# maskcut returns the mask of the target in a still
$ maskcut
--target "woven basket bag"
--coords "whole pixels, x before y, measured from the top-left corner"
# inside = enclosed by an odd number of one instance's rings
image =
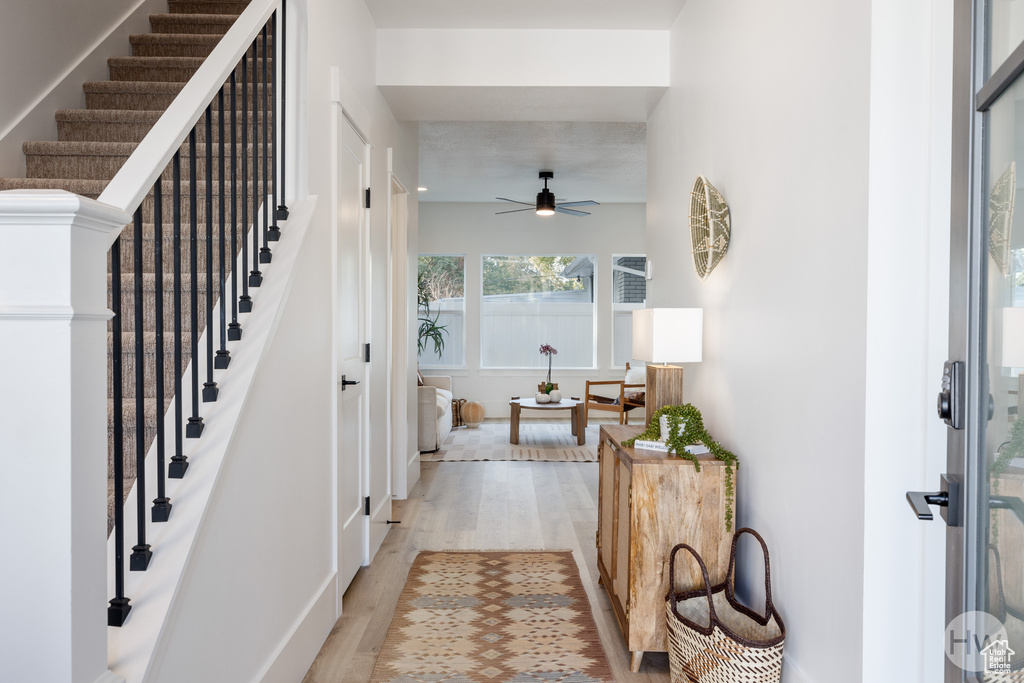
[[[705,563],[693,548],[685,544],[675,545],[670,556],[670,588],[666,601],[671,683],[779,683],[781,676],[785,626],[772,601],[768,549],[761,536],[751,529],[744,528],[737,531],[733,539],[728,570],[723,583],[712,587]],[[742,534],[751,534],[761,545],[764,557],[766,606],[763,616],[737,602],[733,589],[737,543]],[[688,551],[698,562],[704,581],[703,588],[677,593],[675,589],[675,563],[677,552]]]

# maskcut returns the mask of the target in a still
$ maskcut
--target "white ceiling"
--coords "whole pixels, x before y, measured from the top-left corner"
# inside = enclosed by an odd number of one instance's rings
[[[420,201],[474,202],[493,202],[497,196],[531,203],[544,184],[538,177],[539,170],[554,170],[555,178],[548,183],[559,201],[577,201],[591,199],[601,203],[642,203],[646,201],[646,123],[576,122],[499,122],[457,121],[457,122],[420,122],[419,183],[429,190],[418,195]]]
[[[557,28],[669,30],[680,12],[686,0],[398,0],[365,0],[378,28],[463,28],[484,29],[497,28],[520,29]]]

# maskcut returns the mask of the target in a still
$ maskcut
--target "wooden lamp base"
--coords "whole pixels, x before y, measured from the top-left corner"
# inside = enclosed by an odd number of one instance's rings
[[[666,405],[683,405],[683,367],[672,365],[661,365],[647,364],[645,405],[646,409],[646,424],[649,424],[655,412]]]

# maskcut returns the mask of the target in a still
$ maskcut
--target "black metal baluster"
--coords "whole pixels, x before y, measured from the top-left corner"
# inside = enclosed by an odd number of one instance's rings
[[[267,62],[269,58],[266,47],[266,27],[264,23],[262,32],[263,50],[263,97],[261,110],[263,114],[263,177],[263,190],[260,199],[263,204],[263,247],[259,252],[259,263],[268,263],[273,260],[273,256],[270,252],[270,248],[267,244],[270,240],[270,210],[273,206],[270,202],[269,194],[270,184],[270,175],[267,171],[267,158],[270,152],[268,143],[267,122],[270,112],[270,103],[267,97],[267,92],[270,88],[269,72],[267,70]]]
[[[242,328],[238,321],[238,298],[237,275],[239,265],[237,261],[238,254],[237,229],[237,144],[236,127],[237,123],[236,70],[233,70],[230,77],[230,89],[231,111],[230,118],[231,154],[230,159],[231,185],[231,210],[230,214],[231,228],[231,299],[232,319],[228,331],[228,339],[232,341],[240,340],[242,335]],[[225,302],[222,296],[222,307]]]
[[[252,271],[250,271],[249,282],[249,287],[259,287],[262,283],[262,274],[257,263],[258,259],[260,231],[259,226],[259,196],[260,192],[259,185],[258,139],[259,123],[258,43],[255,39],[252,44],[253,56],[253,75],[252,79],[253,95],[253,144],[252,219]]]
[[[225,172],[225,145],[224,110],[224,94],[222,88],[218,93],[219,156],[218,164],[219,176],[219,285],[218,291],[220,304],[220,347],[216,353],[215,368],[224,369],[230,365],[230,352],[226,349],[227,333],[226,308],[228,300],[224,297],[226,281],[226,230],[225,219],[226,211]]]
[[[207,344],[206,349],[207,380],[204,384],[202,396],[204,402],[216,402],[218,395],[217,384],[214,380],[214,344],[215,324],[212,313],[214,281],[213,268],[214,216],[213,201],[214,195],[213,172],[213,144],[212,126],[213,110],[212,103],[207,106],[205,115],[206,153],[205,167],[206,183],[206,289],[205,315]],[[217,202],[222,206],[223,202]]]
[[[110,256],[111,268],[111,307],[114,315],[112,319],[112,385],[113,437],[114,521],[115,555],[114,559],[115,581],[115,597],[109,601],[108,614],[108,625],[118,627],[123,625],[131,609],[130,601],[124,594],[124,530],[123,507],[124,492],[123,481],[123,382],[121,312],[121,279],[120,236],[113,243]]]
[[[200,438],[204,428],[203,418],[199,416],[199,379],[198,356],[198,275],[197,270],[198,256],[197,181],[196,158],[196,132],[194,127],[189,133],[190,209],[190,274],[191,278],[190,295],[190,335],[192,394],[192,415],[188,420],[186,431],[186,438]]]
[[[268,95],[269,85],[268,72],[267,25],[265,24],[261,32],[262,44],[262,118],[262,160],[263,182],[261,194],[263,234],[263,245],[260,251],[260,263],[272,263],[272,253],[268,245],[269,237],[269,218],[270,200],[268,194],[269,189],[268,156],[268,120],[269,106]]]
[[[281,233],[280,228],[277,223],[278,219],[278,211],[274,208],[278,206],[278,190],[277,186],[278,180],[277,150],[278,142],[278,111],[276,95],[276,83],[278,79],[277,74],[272,72],[270,83],[271,122],[270,137],[271,142],[270,157],[271,174],[270,183],[272,200],[270,204],[271,210],[271,224],[268,234],[268,241],[279,241]],[[270,21],[270,40],[272,49],[276,49],[277,44],[276,29],[277,11],[272,14]],[[280,65],[278,58],[275,54],[275,65]]]
[[[248,86],[247,68],[248,60],[248,50],[246,50],[241,62],[242,127],[241,162],[241,178],[242,200],[241,204],[242,252],[242,260],[241,267],[243,292],[239,300],[239,312],[244,313],[251,312],[253,303],[248,293],[248,279],[245,274],[248,269],[248,241],[246,231],[248,227],[248,182],[249,178],[248,163],[248,98],[247,94]]]
[[[182,354],[182,302],[181,279],[182,270],[181,255],[181,223],[180,160],[180,149],[175,152],[172,163],[173,204],[172,211],[174,250],[173,280],[174,298],[174,366],[175,388],[174,398],[175,416],[175,454],[171,459],[168,474],[169,478],[181,479],[189,467],[188,459],[183,452],[183,412],[182,375],[183,371]]]
[[[168,521],[172,507],[165,489],[165,458],[164,397],[164,320],[163,297],[163,255],[162,174],[154,186],[154,269],[156,277],[155,314],[155,387],[157,411],[156,437],[157,459],[157,496],[153,501],[151,520],[156,523]]]
[[[134,323],[136,438],[136,479],[137,507],[137,542],[130,557],[130,571],[145,571],[152,556],[150,545],[146,543],[145,456],[146,443],[145,434],[146,412],[145,408],[144,351],[143,279],[142,222],[142,210],[141,205],[134,213],[134,290]]]
[[[276,217],[280,220],[288,220],[289,212],[285,199],[286,191],[286,104],[286,85],[287,81],[286,58],[287,31],[286,16],[286,0],[281,1],[281,23],[280,48],[276,36],[274,43],[275,49],[280,58],[280,76],[281,82],[279,111],[280,115],[280,123],[278,127],[281,147],[280,164],[281,183],[280,188],[280,203],[277,207]],[[278,119],[276,110],[274,121],[276,126]],[[278,105],[277,99],[274,106]]]

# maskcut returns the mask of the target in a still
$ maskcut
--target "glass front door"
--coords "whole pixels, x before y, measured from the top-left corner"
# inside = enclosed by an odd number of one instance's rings
[[[1024,75],[1024,2],[1004,0],[961,1],[957,3],[957,68],[954,87],[954,168],[951,282],[951,355],[960,362],[958,380],[962,380],[964,404],[961,423],[949,430],[948,479],[959,486],[959,496],[949,498],[960,513],[948,529],[947,564],[946,682],[1024,681],[1024,414],[1024,202],[1017,202],[1024,176]]]

